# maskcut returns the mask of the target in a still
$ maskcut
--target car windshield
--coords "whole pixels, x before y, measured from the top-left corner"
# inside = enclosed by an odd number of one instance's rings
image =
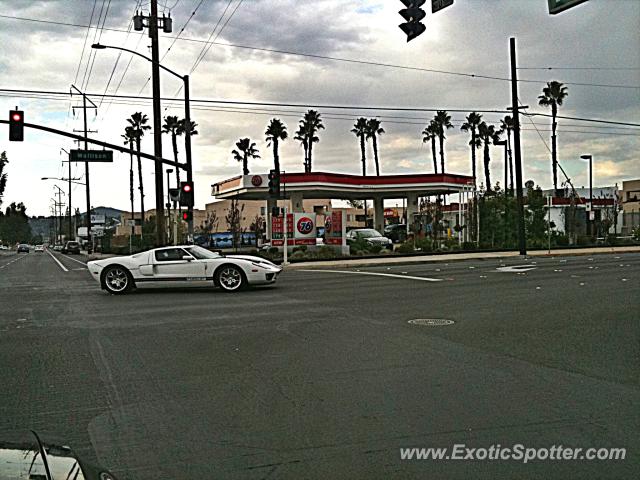
[[[204,248],[198,246],[186,247],[185,250],[191,254],[191,255],[197,259],[211,259],[220,258],[220,253],[212,252]]]
[[[364,238],[381,237],[382,235],[377,231],[373,229],[361,229],[363,230],[358,230],[356,231],[356,235],[361,237]]]

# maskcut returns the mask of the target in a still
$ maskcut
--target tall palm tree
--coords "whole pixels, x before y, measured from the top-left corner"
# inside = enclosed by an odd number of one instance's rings
[[[140,112],[135,112],[127,121],[132,128],[135,139],[137,155],[139,185],[141,208],[141,225],[144,225],[144,217],[145,213],[144,206],[144,190],[142,176],[142,167],[140,154],[141,148],[141,139],[144,135],[144,131],[151,129],[151,126],[147,125],[148,120],[148,116],[143,114]]]
[[[380,176],[378,153],[377,137],[386,131],[380,126],[381,122],[377,119],[368,119],[366,125],[366,134],[367,138],[371,138],[373,147],[375,168],[376,168],[376,176]]]
[[[286,125],[280,120],[276,118],[272,118],[265,132],[267,144],[269,146],[273,145],[274,164],[274,168],[278,173],[280,170],[279,154],[278,151],[279,141],[284,141],[288,136]]]
[[[422,132],[423,138],[423,143],[430,141],[431,143],[432,158],[434,169],[434,173],[437,174],[438,172],[436,154],[436,147],[435,140],[437,137],[437,128],[433,120],[425,128]]]
[[[497,131],[494,125],[488,124],[483,121],[478,125],[478,134],[484,145],[484,168],[487,192],[491,192],[492,190],[490,178],[490,153],[489,146],[495,141],[499,141],[500,132]]]
[[[542,93],[538,98],[540,106],[551,107],[552,115],[552,167],[554,191],[557,191],[557,152],[556,135],[557,123],[556,121],[558,106],[562,106],[564,100],[568,95],[567,88],[562,83],[555,81],[547,82],[547,86],[543,88]]]
[[[476,176],[476,149],[480,146],[477,137],[477,131],[478,127],[482,121],[482,115],[475,112],[471,112],[466,118],[466,122],[462,123],[461,130],[467,132],[471,132],[471,139],[469,143],[471,147],[472,176],[475,178]]]
[[[437,126],[437,135],[439,139],[440,152],[441,164],[441,173],[444,174],[445,172],[444,141],[446,137],[445,134],[446,129],[453,128],[453,126],[451,123],[451,116],[445,111],[437,111],[437,112],[434,118],[435,123]]]
[[[234,159],[243,163],[243,175],[249,175],[248,162],[249,158],[255,159],[256,158],[261,158],[254,142],[251,142],[249,138],[243,138],[236,141],[236,146],[239,150],[233,150]]]
[[[367,118],[361,117],[357,119],[353,129],[351,131],[360,141],[361,157],[363,176],[366,176],[366,151],[365,144],[367,133]]]
[[[514,186],[513,167],[513,161],[511,145],[511,133],[514,127],[513,118],[507,114],[501,121],[500,127],[501,131],[506,132],[507,138],[507,142],[509,169],[510,189],[513,193]],[[505,192],[507,187],[505,184]]]
[[[178,153],[177,140],[178,132],[180,128],[180,122],[177,116],[165,116],[164,119],[164,123],[162,126],[162,133],[170,133],[173,147],[174,160],[177,164],[178,160]],[[176,185],[179,186],[180,182],[180,168],[176,167],[175,169],[176,177]]]
[[[294,139],[300,142],[304,150],[304,159],[303,163],[305,174],[308,170],[308,149],[309,151],[308,142],[308,135],[304,125],[303,126],[303,121],[301,121],[298,129],[295,133]]]
[[[307,154],[305,158],[305,172],[310,174],[312,167],[312,156],[313,144],[319,142],[319,137],[316,135],[318,131],[325,128],[322,122],[320,113],[314,110],[310,109],[305,114],[303,118],[300,122],[300,129],[305,132],[307,139],[306,141],[307,145]]]
[[[367,118],[361,117],[357,119],[353,129],[351,131],[360,141],[361,157],[363,176],[366,176],[366,151],[365,144],[367,132]],[[367,225],[367,203],[365,199],[363,203],[364,208],[365,226]]]
[[[133,154],[134,153],[130,152],[130,173],[129,177],[130,181],[130,196],[131,216],[131,220],[134,220],[134,183],[133,160]],[[122,136],[124,140],[124,144],[128,146],[131,151],[134,147],[135,137],[136,134],[131,126],[125,127],[125,132]],[[132,227],[131,231],[132,235],[134,231],[134,227]]]

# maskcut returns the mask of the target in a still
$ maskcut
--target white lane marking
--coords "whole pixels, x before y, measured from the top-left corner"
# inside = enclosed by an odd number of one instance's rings
[[[311,269],[302,269],[298,271],[309,272],[317,272],[338,273],[351,274],[364,275],[379,276],[396,278],[405,279],[409,279],[421,281],[434,282],[439,282],[444,280],[442,279],[431,278],[425,277],[419,277],[406,275],[402,275],[383,273],[373,272],[351,271],[333,270],[319,269],[315,270]]]
[[[47,252],[49,255],[58,265],[64,272],[68,272],[68,269],[54,256],[51,252],[47,250]]]
[[[5,264],[1,266],[0,265],[0,269],[2,269],[19,260],[26,257],[28,255],[18,255],[16,258]]]
[[[515,265],[517,266],[512,266],[500,267],[496,269],[497,271],[505,273],[520,273],[532,270],[537,268],[538,267],[527,265]]]
[[[81,264],[82,265],[86,268],[87,264],[86,263],[71,257],[65,254],[60,253],[60,255],[61,255],[71,260]]]

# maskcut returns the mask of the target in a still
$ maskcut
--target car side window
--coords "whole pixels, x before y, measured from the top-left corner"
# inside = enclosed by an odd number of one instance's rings
[[[167,261],[171,261],[182,260],[182,257],[187,254],[183,249],[179,248],[171,248],[167,249],[159,250],[155,251],[155,259],[160,262]]]

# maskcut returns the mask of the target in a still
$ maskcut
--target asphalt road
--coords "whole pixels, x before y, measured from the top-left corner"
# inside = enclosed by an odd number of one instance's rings
[[[284,271],[277,285],[229,295],[214,289],[140,290],[126,296],[111,296],[98,289],[83,265],[83,257],[54,255],[60,265],[47,253],[14,254],[0,251],[0,438],[29,427],[47,436],[61,438],[82,455],[109,468],[123,479],[167,478],[300,479],[636,478],[640,467],[640,254],[473,261],[318,271]],[[527,447],[626,447],[625,461],[506,461],[400,460],[400,447],[450,447],[456,444],[483,448],[521,444]],[[446,326],[425,326],[408,323],[415,319],[449,319],[456,323]],[[504,266],[523,266],[515,271],[498,271]]]

